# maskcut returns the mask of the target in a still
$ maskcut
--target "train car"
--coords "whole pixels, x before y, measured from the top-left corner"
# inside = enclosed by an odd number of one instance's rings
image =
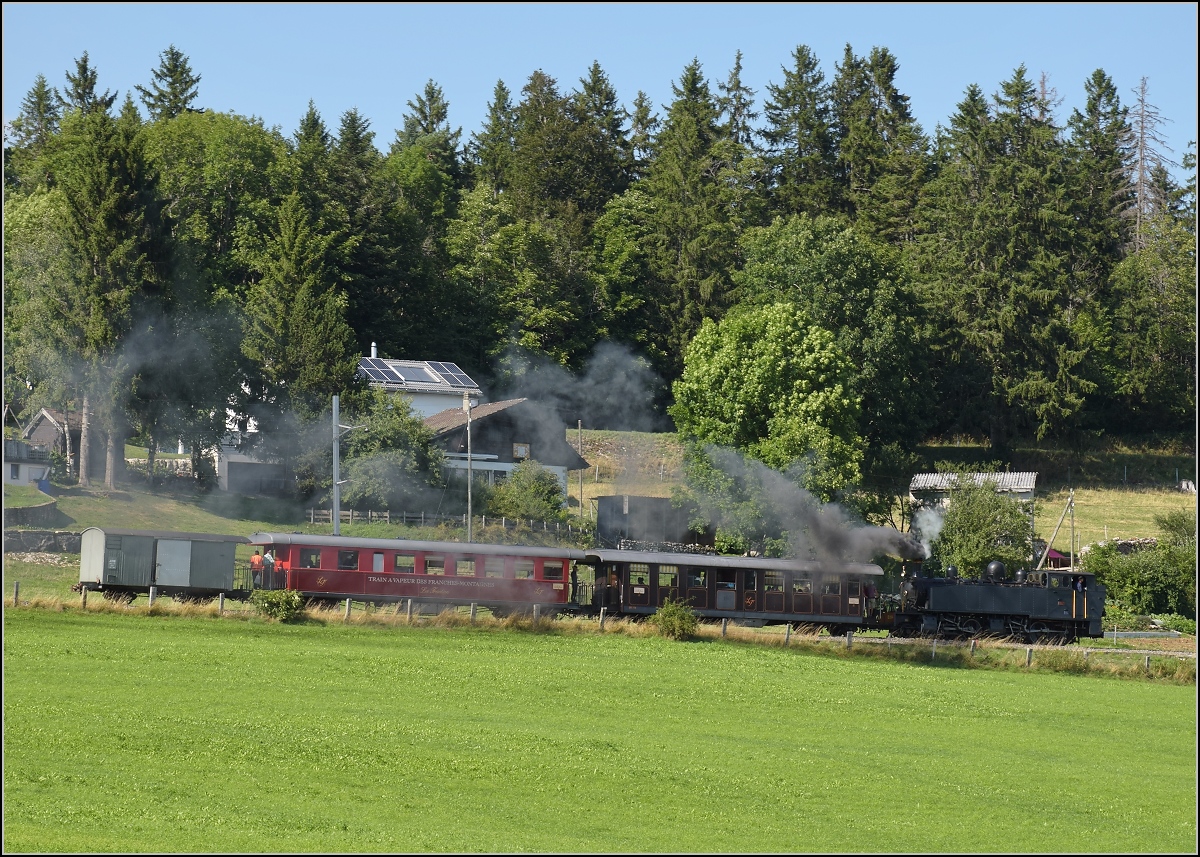
[[[151,585],[160,594],[178,599],[211,598],[221,594],[242,598],[249,593],[252,582],[235,567],[236,545],[248,543],[244,536],[90,527],[82,532],[79,587],[100,592],[110,598],[129,599],[149,592]]]
[[[531,611],[536,604],[546,616],[571,609],[576,563],[584,559],[584,552],[572,548],[521,546],[275,533],[254,533],[248,543],[274,553],[274,569],[267,579],[312,599],[339,600],[347,598],[382,603],[408,599],[434,610],[446,605],[476,604],[488,608],[496,615]]]
[[[686,601],[698,616],[709,619],[730,619],[749,626],[786,623],[819,625],[838,635],[857,629],[875,627],[875,605],[869,602],[884,571],[876,564],[818,562],[797,560],[620,550],[588,550],[583,562],[595,570],[591,606],[630,615],[650,615],[669,600]]]
[[[899,596],[890,630],[896,636],[970,637],[982,634],[1019,638],[1031,642],[1072,642],[1082,637],[1101,637],[1106,591],[1093,575],[1076,570],[1054,570],[1029,573],[1021,569],[1009,579],[1003,563],[993,560],[979,579],[961,579],[952,565],[944,578],[922,577],[919,565],[906,566]]]

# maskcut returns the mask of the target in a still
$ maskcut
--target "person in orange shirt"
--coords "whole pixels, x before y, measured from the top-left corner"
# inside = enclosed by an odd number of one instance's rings
[[[264,563],[263,558],[257,547],[250,561],[250,565],[254,587],[258,588],[262,586],[262,574],[264,567]]]

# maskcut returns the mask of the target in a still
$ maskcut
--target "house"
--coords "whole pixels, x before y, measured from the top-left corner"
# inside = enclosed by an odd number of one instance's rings
[[[391,393],[403,393],[409,398],[415,416],[426,418],[451,408],[461,408],[464,395],[477,402],[481,396],[481,388],[455,364],[444,362],[382,359],[378,357],[376,346],[372,342],[371,357],[360,357],[358,375],[367,380],[370,386]]]
[[[46,448],[29,444],[21,441],[4,439],[3,480],[5,484],[20,485],[27,485],[31,483],[39,483],[43,489],[47,488],[51,469],[50,454]]]
[[[927,507],[934,506],[944,508],[947,504],[951,487],[958,475],[953,473],[920,473],[913,476],[909,488],[909,499],[916,505]],[[1006,472],[1004,473],[970,473],[965,475],[979,485],[986,481],[994,482],[996,492],[1009,494],[1021,501],[1033,502],[1037,472]]]
[[[480,404],[470,411],[470,468],[473,474],[485,474],[490,484],[506,479],[521,461],[532,459],[555,474],[564,488],[564,497],[568,491],[568,471],[585,469],[590,466],[566,440],[566,425],[553,411],[525,398]],[[434,444],[444,451],[449,469],[468,470],[468,416],[460,404],[426,418],[423,423],[434,432]]]
[[[255,431],[240,431],[233,427],[226,432],[217,450],[213,453],[213,463],[217,486],[220,490],[249,495],[282,495],[289,485],[288,474],[283,464],[259,460],[251,450],[241,448],[243,441],[252,439]]]
[[[715,528],[710,524],[702,530],[695,530],[691,527],[689,509],[674,506],[669,498],[643,496],[623,494],[597,497],[597,539],[602,546],[617,548],[621,542],[632,541],[653,545],[654,549],[681,550],[688,546],[714,547],[715,541]]]
[[[32,446],[67,456],[68,470],[72,476],[77,475],[82,431],[80,411],[63,411],[42,407],[32,418],[22,432],[22,439]],[[105,479],[106,453],[106,436],[94,423],[89,434],[89,476],[95,480]]]

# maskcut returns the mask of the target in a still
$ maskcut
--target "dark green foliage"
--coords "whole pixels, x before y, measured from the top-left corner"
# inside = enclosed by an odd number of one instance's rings
[[[341,443],[344,459],[340,470],[349,483],[342,488],[342,500],[347,507],[367,509],[411,509],[427,507],[434,488],[440,492],[442,482],[442,454],[432,443],[433,433],[412,410],[405,397],[373,390],[364,395],[364,407],[349,415],[352,424],[363,427],[349,433]]]
[[[100,96],[96,91],[98,72],[90,64],[88,54],[85,50],[81,57],[76,60],[76,71],[74,75],[66,71],[67,86],[60,95],[56,90],[56,95],[62,108],[86,114],[97,112],[108,112],[115,101],[117,94],[107,90]]]
[[[940,534],[932,545],[932,560],[943,570],[952,564],[958,568],[960,576],[967,578],[979,578],[992,560],[1003,561],[1010,575],[1019,568],[1028,568],[1032,551],[1032,524],[1029,512],[1015,498],[997,491],[994,482],[985,477],[980,485],[961,470],[949,493],[948,505]]]
[[[554,473],[533,460],[525,460],[516,466],[508,479],[494,488],[488,507],[488,514],[492,516],[553,522],[566,520],[565,502],[566,496],[562,484]]]
[[[160,66],[152,71],[153,79],[149,87],[135,86],[148,110],[150,121],[175,118],[190,109],[198,94],[197,86],[202,77],[193,73],[187,57],[172,44],[160,54]]]
[[[685,641],[694,638],[699,627],[698,618],[689,605],[684,601],[669,599],[658,608],[654,615],[647,619],[647,623],[653,625],[661,635],[669,639],[680,641]]]
[[[767,159],[772,171],[772,190],[776,210],[784,214],[806,213],[813,215],[832,213],[838,209],[835,170],[836,152],[828,87],[819,68],[819,61],[807,46],[800,45],[792,52],[793,65],[791,69],[783,67],[784,81],[780,84],[767,84],[769,98],[762,108],[768,125],[762,133],[768,147]]]

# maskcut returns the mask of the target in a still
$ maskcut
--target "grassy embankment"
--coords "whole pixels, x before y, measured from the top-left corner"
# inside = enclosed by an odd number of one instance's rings
[[[1196,839],[1195,688],[1024,671],[987,672],[930,664],[816,657],[801,649],[671,641],[621,634],[519,633],[483,628],[373,628],[337,622],[291,625],[182,616],[5,609],[5,850],[17,852],[510,852],[983,852],[992,851],[1125,853],[1190,852]]]

